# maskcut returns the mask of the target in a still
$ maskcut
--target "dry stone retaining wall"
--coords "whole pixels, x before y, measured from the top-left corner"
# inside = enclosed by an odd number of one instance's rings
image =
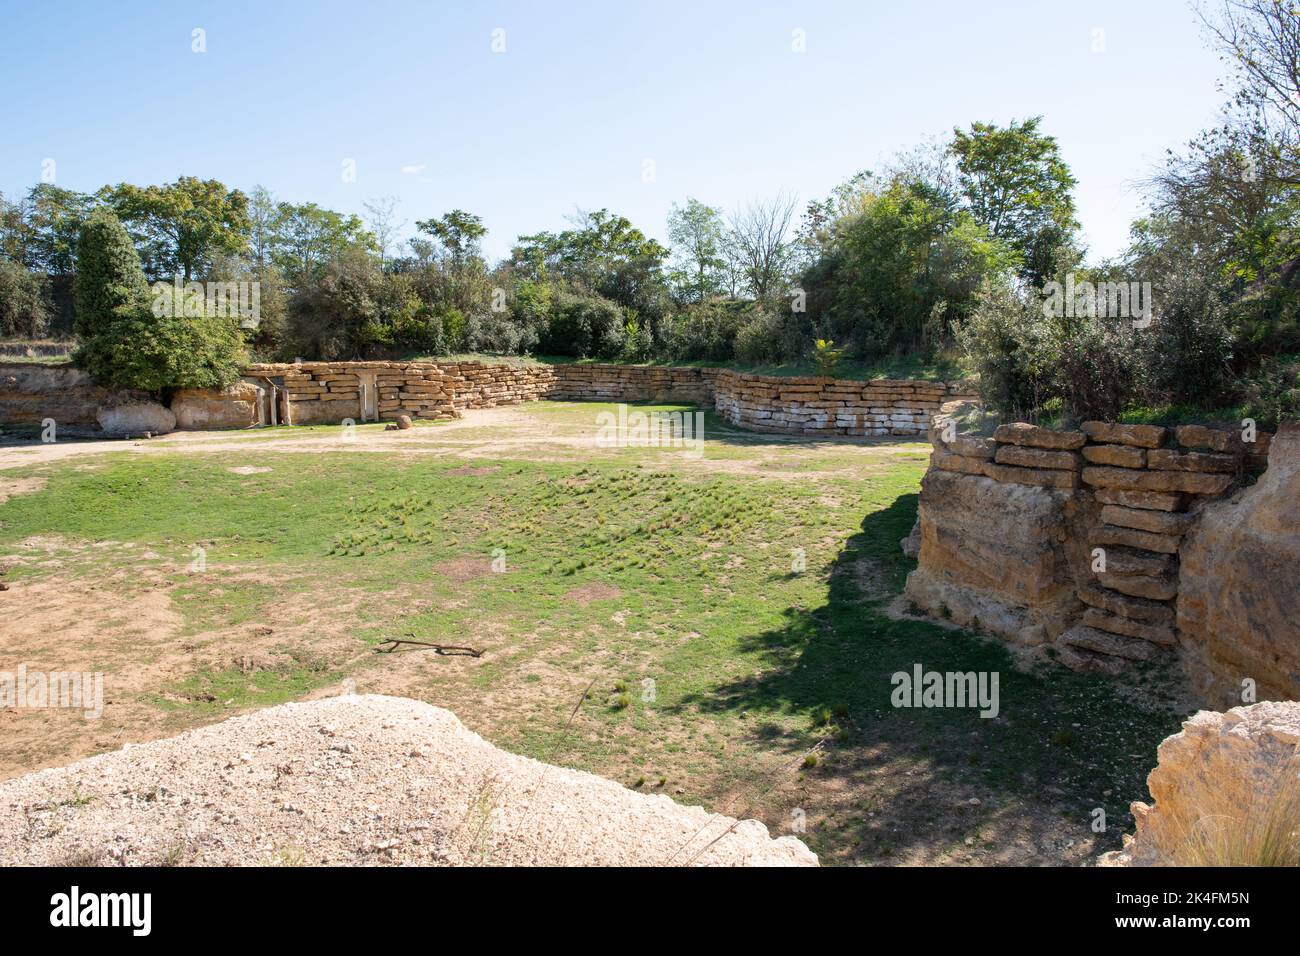
[[[1269,465],[1271,436],[1262,432],[1248,445],[1238,432],[1193,425],[1171,428],[1086,421],[1079,430],[1054,430],[1021,423],[1000,426],[991,438],[954,435],[941,414],[931,435],[934,451],[920,496],[918,569],[909,577],[906,593],[920,607],[1029,645],[1053,642],[1066,662],[1079,668],[1115,671],[1127,661],[1148,661],[1179,649],[1203,697],[1240,691],[1240,679],[1252,676],[1268,694],[1300,697],[1300,633],[1294,572],[1286,596],[1273,600],[1274,614],[1258,613],[1249,631],[1222,642],[1213,635],[1228,624],[1212,609],[1238,606],[1237,619],[1260,607],[1268,586],[1245,599],[1221,592],[1236,582],[1225,566],[1250,563],[1232,548],[1185,547],[1207,514],[1219,514],[1215,503],[1250,474],[1269,467],[1261,486],[1277,483],[1269,475],[1300,471],[1300,435],[1286,437],[1288,461],[1294,443],[1297,466]],[[1279,540],[1290,540],[1290,552],[1300,552],[1300,519],[1294,517],[1295,490],[1271,493],[1274,509],[1259,521],[1257,551],[1277,551]],[[1216,517],[1221,536],[1241,530]]]

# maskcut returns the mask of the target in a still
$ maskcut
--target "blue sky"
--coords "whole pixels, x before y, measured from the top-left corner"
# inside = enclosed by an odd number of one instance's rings
[[[563,227],[575,209],[611,208],[662,240],[669,208],[689,195],[726,208],[785,189],[804,202],[901,151],[977,119],[1001,123],[1041,113],[1079,181],[1075,199],[1093,258],[1119,251],[1142,204],[1138,185],[1163,156],[1215,121],[1224,97],[1215,84],[1225,73],[1187,4],[1178,0],[945,2],[737,2],[565,3],[351,2],[81,3],[0,1],[0,191],[12,199],[40,179],[43,160],[54,159],[57,184],[89,192],[108,182],[156,183],[194,174],[246,189],[262,183],[280,198],[361,213],[364,200],[394,194],[409,235],[414,221],[460,207],[484,217],[489,255],[502,256],[518,234]],[[192,52],[193,29],[205,30],[206,53]],[[505,52],[493,53],[493,30],[504,30]],[[792,50],[794,30],[804,30],[806,53]],[[343,181],[346,159],[356,161],[356,181]],[[645,160],[653,160],[654,182],[644,181]]]

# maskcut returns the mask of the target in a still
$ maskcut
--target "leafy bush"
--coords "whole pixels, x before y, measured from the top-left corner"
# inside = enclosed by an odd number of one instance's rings
[[[521,354],[529,352],[537,346],[538,336],[533,326],[517,324],[510,315],[493,313],[481,316],[471,316],[467,322],[465,335],[468,351],[504,354]]]
[[[1206,407],[1221,404],[1229,397],[1231,378],[1230,373],[1234,336],[1231,314],[1218,290],[1199,275],[1187,270],[1176,275],[1160,291],[1162,300],[1151,326],[1139,333],[1138,341],[1147,389],[1176,403],[1192,402]]]
[[[1033,418],[1040,407],[1050,396],[1049,327],[1041,305],[1022,297],[1007,283],[988,282],[976,294],[974,312],[957,330],[956,335],[967,371],[978,378],[980,394],[986,405],[999,411],[1007,420]]]
[[[583,358],[587,357],[616,358],[621,354],[625,335],[623,310],[615,303],[598,295],[575,293],[557,289],[553,297],[549,323],[541,338],[540,347],[546,354],[567,355]]]
[[[171,388],[221,388],[236,380],[246,359],[242,349],[242,337],[236,320],[224,317],[171,315],[155,316],[148,308],[131,311],[120,310],[111,323],[79,348],[74,358],[78,365],[100,382],[115,388],[130,388],[156,392]]]
[[[369,259],[361,255],[348,255],[331,262],[324,270],[319,281],[302,289],[290,303],[290,336],[295,354],[328,360],[357,357],[374,345],[380,323],[382,291],[382,276]]]
[[[775,363],[788,355],[782,347],[789,341],[781,315],[767,310],[760,310],[753,313],[737,332],[734,349],[735,357],[738,361],[755,364]]]
[[[0,257],[0,335],[27,338],[37,338],[46,334],[51,318],[45,279],[9,259]]]
[[[1134,348],[1134,330],[1130,320],[1084,316],[1067,319],[1047,320],[1048,333],[1044,364],[1050,364],[1049,380],[1051,395],[1060,397],[1065,413],[1074,420],[1115,420],[1127,405],[1138,398],[1140,363]]]
[[[1275,427],[1279,422],[1300,420],[1300,353],[1267,359],[1254,374],[1243,382],[1244,404],[1244,414],[1254,419],[1265,427]]]

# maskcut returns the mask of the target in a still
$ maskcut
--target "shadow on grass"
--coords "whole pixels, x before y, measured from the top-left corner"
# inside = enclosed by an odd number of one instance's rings
[[[960,854],[988,845],[990,829],[1007,841],[1005,860],[1051,856],[1069,844],[1092,853],[1118,847],[1121,831],[1132,828],[1129,801],[1148,798],[1144,778],[1154,764],[1156,744],[1179,727],[1180,716],[1160,701],[1170,675],[1157,669],[1132,675],[1127,691],[1112,678],[1078,674],[1051,663],[1019,670],[1002,642],[920,621],[895,619],[883,612],[915,564],[898,549],[916,516],[917,496],[910,493],[866,517],[859,532],[847,540],[830,576],[827,603],[815,609],[788,608],[783,626],[748,637],[744,649],[764,662],[760,671],[680,702],[681,709],[746,714],[756,742],[785,751],[798,767],[798,755],[826,736],[816,767],[806,767],[787,803],[797,800],[809,819],[808,841],[818,852],[843,862],[885,862],[909,855],[933,858],[935,851]],[[911,673],[917,663],[928,671],[997,672],[1000,714],[983,719],[976,708],[896,709],[891,703],[894,672]],[[863,599],[866,576],[882,576],[886,599]],[[1108,829],[1099,835],[1091,827],[1097,807],[1105,810]],[[754,780],[751,789],[761,791],[774,782]],[[981,859],[999,862],[996,847]]]

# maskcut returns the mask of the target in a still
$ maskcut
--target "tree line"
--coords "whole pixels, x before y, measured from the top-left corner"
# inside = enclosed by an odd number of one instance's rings
[[[978,378],[987,401],[1008,416],[1080,418],[1189,405],[1246,407],[1273,421],[1300,409],[1297,232],[1300,126],[1300,25],[1290,10],[1269,0],[1227,0],[1215,14],[1201,13],[1207,32],[1234,68],[1234,90],[1221,125],[1174,152],[1145,185],[1148,212],[1133,224],[1131,245],[1116,258],[1088,268],[1072,195],[1076,180],[1040,116],[997,124],[978,121],[848,179],[828,196],[800,205],[787,194],[725,210],[692,197],[671,208],[665,246],[610,209],[577,212],[564,229],[519,236],[503,260],[489,263],[481,248],[487,229],[479,215],[456,209],[413,223],[417,235],[403,243],[392,197],[367,202],[362,216],[279,200],[260,186],[247,193],[195,176],[147,187],[123,183],[87,195],[42,183],[12,203],[0,196],[0,335],[24,337],[78,335],[81,360],[109,370],[114,349],[92,349],[87,335],[112,323],[75,291],[87,235],[103,245],[110,219],[127,239],[142,278],[115,276],[140,295],[141,281],[257,281],[261,294],[257,327],[229,330],[205,315],[206,362],[232,348],[262,359],[332,359],[472,352],[557,355],[627,361],[798,362],[819,351],[867,361],[897,357],[959,361]],[[180,340],[182,332],[143,312],[123,334]],[[125,268],[131,256],[121,247],[110,257]],[[1131,314],[1134,297],[1151,313]]]

